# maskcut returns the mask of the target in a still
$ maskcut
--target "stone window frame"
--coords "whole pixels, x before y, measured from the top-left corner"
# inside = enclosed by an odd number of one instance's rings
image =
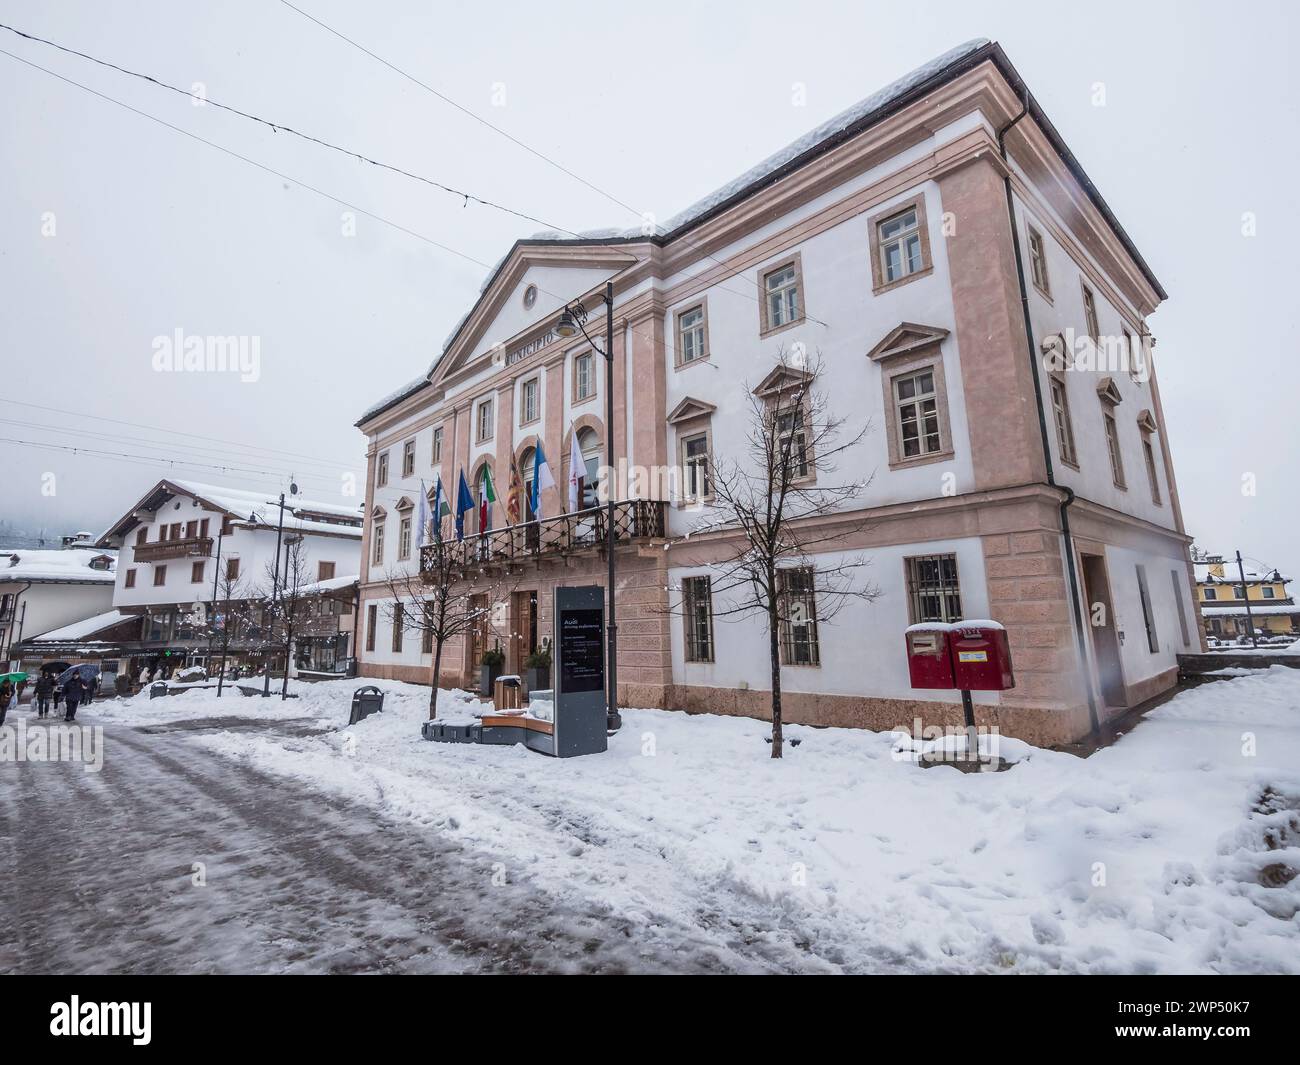
[[[1080,276],[1081,296],[1084,318],[1085,332],[1096,345],[1100,345],[1100,332],[1099,315],[1095,291]]]
[[[414,502],[404,496],[395,507],[399,514],[399,525],[397,545],[397,561],[407,561],[411,558],[414,539],[414,527],[413,522]]]
[[[954,551],[940,551],[928,554],[912,555],[903,557],[904,585],[907,601],[909,624],[918,624],[935,622],[954,623],[963,620],[966,603],[962,593],[960,560]],[[922,617],[921,604],[926,597],[932,597],[938,600],[942,617],[938,619],[929,619]],[[934,564],[937,577],[933,582],[924,582],[921,573],[921,566],[928,563]],[[943,569],[945,563],[951,563],[952,581],[944,580]],[[954,597],[957,609],[954,615],[950,609]]]
[[[483,444],[493,440],[495,433],[495,397],[490,395],[474,402],[474,424],[475,444]],[[487,411],[486,417],[483,413]]]
[[[716,410],[715,405],[687,396],[667,416],[666,422],[674,431],[677,466],[682,475],[683,492],[672,503],[676,507],[712,502],[716,497],[712,489],[714,479],[712,417]],[[689,498],[684,494],[686,461],[685,448],[686,441],[705,435],[710,492],[700,498]]]
[[[873,294],[878,295],[932,274],[934,269],[924,191],[919,191],[908,198],[872,215],[868,220],[868,233],[871,264]],[[880,239],[880,225],[910,210],[916,210],[921,249],[922,264],[920,269],[891,281],[886,281]]]
[[[814,565],[781,566],[777,571],[777,595],[780,603],[778,648],[780,668],[820,668],[820,621],[817,603],[816,569]],[[795,643],[794,632],[794,623],[790,618],[789,605],[796,596],[803,599],[810,604],[809,635],[807,641],[810,660],[801,662],[792,661]],[[796,573],[808,576],[809,587],[805,589],[790,588],[791,576]]]
[[[783,365],[776,368],[753,389],[753,394],[762,400],[764,405],[764,428],[770,433],[775,431],[775,416],[777,403],[780,397],[793,395],[784,385],[780,384],[780,379],[791,377],[803,380],[805,384],[812,384],[812,373]],[[791,479],[790,486],[795,489],[816,485],[817,464],[815,449],[808,426],[812,425],[812,407],[810,394],[805,392],[798,411],[792,411],[788,407],[782,410],[782,414],[799,413],[804,423],[804,448],[805,464],[808,469],[805,474]]]
[[[405,604],[400,600],[396,600],[392,607],[392,625],[391,648],[392,653],[397,654],[403,653],[405,621]]]
[[[674,314],[674,370],[681,370],[709,361],[711,354],[707,298],[702,298],[698,301],[693,301]],[[702,334],[701,348],[703,352],[690,360],[684,359],[684,351],[682,321],[685,316],[697,310],[701,313],[702,319],[699,327]]]
[[[1098,384],[1097,391],[1103,418],[1103,432],[1112,473],[1113,485],[1123,491],[1129,490],[1124,466],[1121,441],[1116,414],[1116,409],[1122,398],[1111,376],[1104,376]]]
[[[1081,470],[1078,458],[1077,439],[1073,429],[1072,415],[1067,380],[1064,371],[1055,370],[1047,372],[1048,382],[1048,398],[1053,426],[1055,430],[1058,456],[1061,463],[1077,471]],[[1057,419],[1057,408],[1053,385],[1059,386],[1061,398],[1061,423]]]
[[[378,454],[376,461],[376,488],[386,487],[389,482],[390,466],[389,451],[385,450]]]
[[[367,606],[366,619],[366,641],[365,646],[367,652],[374,652],[376,648],[376,633],[378,626],[378,605],[370,602]]]
[[[402,465],[402,477],[407,478],[413,476],[415,471],[416,457],[416,439],[413,437],[403,442]]]
[[[167,565],[156,565],[153,571],[153,587],[160,587],[165,585],[167,570]]]
[[[440,464],[442,460],[442,451],[444,440],[444,426],[440,424],[432,428],[431,455],[431,465],[436,466]]]
[[[882,394],[887,428],[888,466],[892,470],[950,461],[955,457],[942,345],[942,341],[948,334],[946,330],[903,323],[869,353],[869,357],[880,366]],[[940,451],[906,458],[903,453],[902,427],[898,415],[895,383],[897,379],[928,371],[933,373],[940,434]],[[890,348],[891,339],[917,333],[918,341]]]
[[[760,316],[760,337],[765,338],[788,330],[804,323],[807,319],[807,295],[802,266],[801,252],[796,251],[759,270],[757,282]],[[799,316],[787,322],[774,326],[770,324],[767,285],[767,279],[772,275],[790,268],[794,267],[795,275],[794,285],[798,294]]]
[[[707,574],[688,574],[682,578],[683,654],[683,662],[708,664],[716,662],[716,647],[711,576]],[[705,582],[705,590],[703,598],[707,606],[707,654],[701,653],[698,640],[693,635],[693,614],[689,607],[696,604],[699,597],[687,591],[687,582],[701,582]]]
[[[1031,280],[1035,288],[1049,303],[1054,303],[1051,288],[1050,272],[1047,257],[1046,240],[1041,230],[1026,219],[1027,243],[1029,252]]]
[[[133,589],[136,585],[136,576],[137,572],[136,568],[130,568],[126,570],[123,585],[125,589]]]
[[[371,565],[382,565],[384,561],[386,522],[386,511],[380,507],[376,507],[372,513],[371,518]]]
[[[205,567],[206,565],[204,561],[192,561],[191,578],[190,584],[201,584],[205,582]]]
[[[519,384],[519,427],[526,427],[539,423],[541,419],[542,393],[541,375],[539,371],[522,379]],[[534,414],[530,419],[527,415],[526,404],[527,390],[529,385],[534,386]]]
[[[1160,489],[1158,472],[1159,466],[1155,451],[1156,443],[1153,439],[1157,431],[1157,425],[1149,409],[1143,409],[1136,418],[1151,492],[1151,498],[1154,505],[1163,507],[1163,497]]]
[[[588,347],[576,351],[572,357],[571,378],[572,376],[571,406],[576,406],[594,401],[598,394],[598,384],[596,364],[596,353],[594,348]],[[590,359],[590,391],[584,395],[579,390],[578,361],[583,358]]]

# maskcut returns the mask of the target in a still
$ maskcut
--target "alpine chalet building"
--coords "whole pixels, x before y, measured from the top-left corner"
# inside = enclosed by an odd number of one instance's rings
[[[656,230],[569,240],[549,234],[515,243],[425,374],[368,410],[357,424],[368,439],[368,474],[361,570],[360,673],[428,683],[432,659],[425,640],[392,630],[389,576],[419,571],[423,515],[439,478],[454,514],[462,475],[473,501],[457,548],[489,611],[480,630],[447,646],[441,683],[476,685],[483,651],[499,647],[510,673],[548,639],[554,586],[606,584],[602,515],[589,510],[601,467],[682,470],[681,485],[705,484],[703,503],[641,484],[616,496],[619,703],[768,717],[768,642],[763,620],[719,619],[703,554],[726,530],[690,532],[708,524],[707,463],[745,458],[753,395],[763,396],[782,352],[816,354],[831,407],[849,437],[870,425],[845,474],[870,481],[844,513],[839,551],[869,556],[875,600],[851,600],[825,623],[809,601],[781,638],[785,720],[872,728],[961,723],[958,693],[911,688],[902,634],[911,623],[991,618],[1007,627],[1015,670],[1014,690],[975,695],[978,722],[1040,744],[1068,741],[1175,684],[1177,654],[1203,647],[1188,552],[1146,321],[1167,294],[997,44],[979,40],[956,48],[814,130]],[[613,283],[614,454],[606,455],[603,293]],[[580,300],[597,347],[556,329],[564,304]],[[514,470],[525,480],[523,512],[513,527],[505,503]],[[554,481],[530,503],[539,447]],[[583,463],[580,506],[569,509],[570,462]],[[451,517],[439,527],[454,542]]]

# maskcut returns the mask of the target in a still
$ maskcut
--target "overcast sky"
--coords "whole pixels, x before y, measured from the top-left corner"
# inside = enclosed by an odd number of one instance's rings
[[[1210,550],[1240,549],[1269,565],[1297,568],[1297,278],[1295,4],[1210,4],[814,3],[610,5],[293,0],[300,7],[624,203],[666,218],[844,107],[959,42],[982,35],[999,41],[1163,282],[1171,300],[1151,319],[1170,441],[1189,531]],[[338,499],[347,473],[362,473],[363,438],[351,425],[370,402],[421,373],[511,242],[542,227],[356,162],[0,30],[1,48],[281,172],[284,180],[0,54],[0,334],[6,371],[0,406],[0,519],[36,530],[102,529],[167,470],[150,462],[32,448],[15,439],[242,468],[240,473],[178,465],[173,476],[276,488],[293,472],[309,497]],[[65,2],[0,0],[0,21],[251,111],[571,230],[639,223],[633,214],[273,0]],[[175,332],[260,337],[260,379],[154,371],[154,338]],[[304,184],[391,220],[426,240],[363,216],[345,237],[342,207]],[[1245,213],[1255,216],[1256,236],[1242,235]],[[806,103],[795,106],[793,84],[806,85]],[[1256,495],[1243,494],[1244,475],[1254,474]]]

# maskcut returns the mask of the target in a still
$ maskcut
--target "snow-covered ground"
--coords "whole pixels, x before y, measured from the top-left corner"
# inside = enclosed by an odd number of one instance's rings
[[[175,697],[99,702],[77,717],[135,724],[272,715],[310,719],[311,729],[269,731],[217,727],[192,740],[249,766],[339,796],[496,858],[512,884],[529,884],[579,906],[596,902],[651,937],[659,926],[689,924],[721,953],[763,958],[765,967],[804,971],[1300,972],[1300,681],[1300,670],[1275,668],[1185,692],[1155,711],[1119,743],[1086,759],[1010,743],[1019,764],[1003,774],[963,774],[950,767],[924,769],[899,754],[897,737],[854,730],[790,727],[801,743],[778,762],[768,759],[767,724],[746,719],[630,709],[607,754],[559,761],[520,748],[428,743],[419,738],[429,689],[384,681],[386,711],[350,728],[346,724],[353,680],[295,686],[300,697],[283,703],[194,691]],[[443,692],[439,715],[463,719],[477,704],[463,693]]]

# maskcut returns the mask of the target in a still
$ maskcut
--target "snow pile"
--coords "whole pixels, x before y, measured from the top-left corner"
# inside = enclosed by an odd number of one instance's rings
[[[113,583],[115,579],[116,552],[93,549],[35,549],[19,548],[0,550],[0,578],[13,581],[64,581]],[[91,561],[108,558],[107,568],[91,568]]]
[[[601,907],[653,936],[669,923],[688,923],[719,956],[741,944],[768,969],[807,971],[1300,972],[1300,671],[1275,667],[1256,675],[1202,686],[1168,702],[1117,744],[1085,760],[1003,739],[1001,753],[1019,762],[1009,773],[964,774],[948,766],[921,769],[896,734],[791,726],[787,736],[801,740],[780,762],[767,758],[769,725],[748,719],[629,709],[608,754],[560,761],[519,748],[427,743],[418,734],[427,713],[428,688],[378,680],[388,696],[384,712],[348,728],[350,692],[366,679],[297,686],[298,700],[221,699],[199,691],[163,700],[109,704],[111,714],[205,712],[219,717],[242,702],[258,712],[314,716],[323,730],[306,738],[237,730],[208,732],[193,740],[259,769],[328,790],[480,851],[504,865],[510,881]],[[480,704],[466,693],[442,692],[440,717],[468,720]]]

